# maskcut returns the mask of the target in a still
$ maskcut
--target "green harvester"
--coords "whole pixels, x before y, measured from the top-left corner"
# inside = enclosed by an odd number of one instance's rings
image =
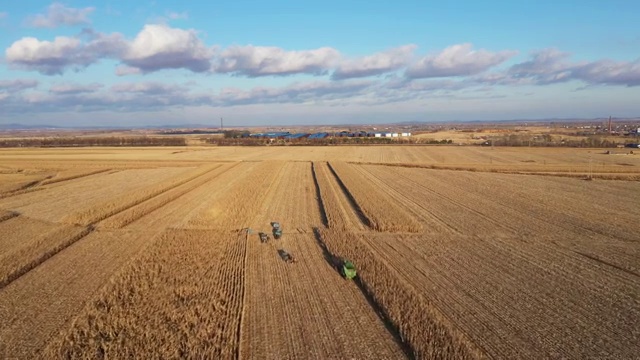
[[[344,278],[350,280],[356,277],[357,273],[355,266],[351,261],[347,260],[345,260],[342,265],[341,269],[341,273]]]

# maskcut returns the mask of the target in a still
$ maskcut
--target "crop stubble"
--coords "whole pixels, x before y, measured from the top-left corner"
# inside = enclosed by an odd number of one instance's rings
[[[368,225],[375,230],[379,231],[394,232],[419,232],[422,228],[421,224],[398,204],[390,200],[383,194],[372,184],[367,180],[359,175],[350,165],[340,162],[333,162],[328,164],[333,173],[334,172],[339,182],[344,184],[344,188],[350,197],[352,197],[368,220]]]
[[[0,229],[6,228],[3,266],[19,258],[20,277],[0,288],[0,355],[6,357],[35,357],[58,330],[67,329],[47,348],[46,356],[99,357],[101,348],[126,357],[125,344],[146,354],[177,355],[157,342],[162,340],[191,354],[214,355],[219,358],[279,356],[326,357],[379,357],[374,344],[391,357],[404,356],[354,283],[343,281],[324,259],[310,228],[328,226],[318,234],[332,253],[355,260],[364,290],[383,311],[418,358],[518,357],[631,357],[638,352],[639,267],[638,238],[634,229],[638,183],[607,181],[582,182],[564,178],[348,164],[339,161],[427,162],[493,172],[484,162],[491,156],[501,170],[512,164],[520,171],[529,165],[517,164],[530,158],[537,162],[530,170],[552,168],[538,163],[553,160],[569,171],[573,162],[584,168],[585,156],[559,154],[498,151],[494,153],[479,149],[450,157],[447,149],[383,148],[357,148],[349,159],[337,156],[334,148],[311,148],[292,154],[280,149],[219,149],[177,155],[184,164],[160,160],[158,151],[154,161],[92,162],[90,171],[82,169],[81,159],[59,163],[58,176],[45,174],[24,193],[14,192],[0,201]],[[101,337],[119,326],[134,328],[128,317],[142,319],[146,311],[173,309],[186,326],[144,328],[154,336],[134,344]],[[244,246],[244,237],[229,230],[249,227],[264,230],[272,219],[285,225],[285,237],[277,244],[294,254],[300,263],[287,265],[278,256],[276,247],[259,243],[254,232]],[[225,287],[234,287],[231,316],[209,320],[201,293],[217,300]],[[183,274],[198,274],[201,281],[225,261],[213,251],[237,259],[247,257],[246,284],[229,273],[244,272],[244,266],[219,271],[226,280],[214,276],[200,284]],[[145,282],[153,286],[137,289],[149,300],[137,305],[133,295],[111,316],[96,304],[114,294],[127,295]],[[334,325],[351,317],[338,307],[346,303],[356,304],[349,310],[366,330],[357,344]],[[70,223],[95,224],[97,229],[72,245],[66,242],[73,232],[91,229],[55,224],[65,217]],[[202,162],[214,158],[272,160],[217,166]],[[158,244],[155,239],[169,226],[218,230],[170,230]],[[148,290],[161,284],[182,289],[175,293]],[[196,299],[193,307],[168,301],[179,297]],[[223,329],[205,335],[216,340],[207,342],[197,327]],[[138,170],[134,167],[186,166],[201,166],[190,169],[163,168]],[[91,297],[91,301],[69,329],[69,322]],[[165,270],[153,276],[157,257]],[[130,168],[115,175],[99,169]],[[121,267],[139,252],[135,265]],[[243,319],[242,292],[247,289]],[[56,244],[70,245],[60,252]],[[103,288],[109,277],[119,273]]]
[[[285,234],[282,239],[268,244],[261,244],[256,235],[249,237],[248,252],[246,310],[242,331],[241,358],[404,358],[403,352],[355,285],[342,279],[335,269],[330,266],[324,258],[312,234],[293,234]],[[278,249],[284,249],[296,258],[296,264],[287,264],[278,254]]]
[[[144,189],[169,178],[181,177],[186,168],[166,168],[164,169],[133,169],[111,174],[107,173],[102,173],[69,181],[47,185],[40,190],[21,194],[0,200],[0,208],[17,211],[26,216],[53,222],[63,222],[67,218],[75,213],[81,213],[89,211],[97,211],[104,204],[129,192],[129,197],[135,197]]]
[[[96,357],[117,358],[136,356],[143,353],[147,357],[172,358],[182,357],[231,359],[237,356],[238,338],[237,331],[242,309],[242,299],[246,243],[244,234],[196,230],[170,230],[139,258],[112,280],[75,320],[70,330],[62,334],[52,342],[45,352],[45,356],[92,358]]]

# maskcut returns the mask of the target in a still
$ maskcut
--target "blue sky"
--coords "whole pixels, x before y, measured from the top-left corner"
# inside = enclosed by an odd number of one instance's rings
[[[194,123],[214,123],[222,116],[229,125],[370,123],[410,121],[500,120],[507,119],[625,117],[640,116],[640,26],[636,20],[640,10],[639,1],[389,1],[160,1],[51,1],[0,2],[0,123],[76,125],[140,125]]]

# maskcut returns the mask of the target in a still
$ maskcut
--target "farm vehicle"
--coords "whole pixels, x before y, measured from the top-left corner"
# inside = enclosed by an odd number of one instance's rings
[[[281,238],[282,234],[282,229],[279,223],[280,222],[271,222],[273,236],[276,240]]]
[[[349,260],[343,260],[339,268],[339,271],[342,276],[346,279],[350,280],[356,277],[357,276],[357,272],[354,264]]]
[[[295,263],[296,261],[296,259],[289,253],[283,249],[279,249],[278,252],[279,256],[283,259],[282,260],[288,263]]]
[[[263,243],[267,243],[269,239],[269,235],[263,232],[261,232],[259,233],[260,241]]]

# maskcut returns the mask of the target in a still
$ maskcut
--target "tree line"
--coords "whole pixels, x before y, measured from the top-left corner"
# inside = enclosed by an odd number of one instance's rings
[[[0,147],[6,148],[11,147],[89,147],[93,146],[116,147],[158,146],[186,146],[186,139],[181,137],[151,137],[142,136],[138,137],[60,137],[38,138],[12,139],[0,139]]]

